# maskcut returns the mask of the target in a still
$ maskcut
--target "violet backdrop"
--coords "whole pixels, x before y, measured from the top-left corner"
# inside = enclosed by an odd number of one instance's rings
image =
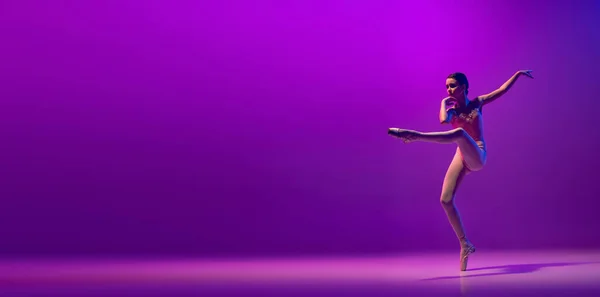
[[[450,128],[439,124],[437,114],[440,100],[445,96],[445,77],[456,70],[468,74],[471,96],[493,91],[519,69],[533,69],[534,80],[522,77],[506,95],[483,110],[489,160],[485,170],[467,176],[456,197],[470,239],[481,249],[540,248],[600,248],[599,184],[600,135],[596,118],[600,107],[600,1],[557,1],[500,1],[290,1],[191,1],[187,2],[121,1],[54,3],[47,1],[13,1],[0,4],[2,69],[0,73],[2,141],[0,231],[2,255],[143,255],[190,255],[211,257],[390,253],[421,250],[458,249],[457,242],[439,202],[442,179],[456,146],[425,143],[406,144],[385,134],[388,126],[434,131]]]

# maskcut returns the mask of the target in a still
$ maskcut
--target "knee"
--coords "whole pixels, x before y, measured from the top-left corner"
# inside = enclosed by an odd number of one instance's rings
[[[462,128],[456,128],[455,130],[454,128],[453,135],[456,137],[462,137],[466,135],[467,134],[465,130]]]
[[[442,192],[440,199],[440,202],[443,207],[447,207],[452,205],[454,202],[454,195],[451,193]]]

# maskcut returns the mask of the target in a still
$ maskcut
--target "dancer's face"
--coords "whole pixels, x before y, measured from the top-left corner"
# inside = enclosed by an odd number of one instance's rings
[[[448,95],[458,99],[464,99],[465,87],[464,85],[460,85],[456,79],[452,78],[448,78],[447,80],[446,78],[446,87]]]

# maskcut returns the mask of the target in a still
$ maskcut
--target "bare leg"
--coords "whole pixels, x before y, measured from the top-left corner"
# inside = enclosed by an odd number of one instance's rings
[[[461,246],[460,263],[460,270],[462,271],[466,270],[467,263],[469,254],[475,252],[475,247],[468,241],[460,215],[454,201],[456,192],[465,175],[468,173],[468,169],[464,165],[463,161],[461,157],[460,149],[457,148],[457,150],[444,178],[440,200],[441,204],[447,215],[449,221],[459,240]]]
[[[445,144],[452,143],[456,143],[460,149],[461,155],[471,170],[478,170],[482,168],[486,160],[485,155],[477,144],[470,135],[467,134],[465,130],[461,128],[440,132],[422,132],[411,130],[393,128],[388,129],[388,134],[400,138],[407,143],[415,141],[419,141]]]

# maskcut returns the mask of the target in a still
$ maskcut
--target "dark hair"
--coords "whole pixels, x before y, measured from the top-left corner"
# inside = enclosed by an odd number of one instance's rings
[[[459,84],[464,85],[466,86],[466,90],[465,93],[468,94],[469,83],[465,74],[460,72],[456,72],[451,74],[446,78],[452,78],[458,81]]]

